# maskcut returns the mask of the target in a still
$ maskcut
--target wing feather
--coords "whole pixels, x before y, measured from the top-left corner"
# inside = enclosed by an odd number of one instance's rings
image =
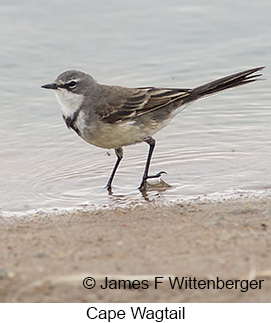
[[[146,88],[138,88],[133,94],[126,97],[119,106],[115,106],[109,103],[103,110],[100,114],[104,122],[113,123],[120,122],[126,119],[131,118],[135,118],[150,112],[168,105],[175,101],[180,100],[187,96],[191,93],[192,89],[181,89],[159,88],[150,87]]]

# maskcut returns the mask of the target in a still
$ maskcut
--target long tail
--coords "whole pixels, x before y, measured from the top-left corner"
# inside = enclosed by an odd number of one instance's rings
[[[253,74],[263,69],[265,67],[258,67],[230,75],[202,85],[193,89],[191,93],[187,98],[187,102],[193,101],[203,97],[211,95],[222,91],[249,83],[253,82],[259,79],[262,74]]]

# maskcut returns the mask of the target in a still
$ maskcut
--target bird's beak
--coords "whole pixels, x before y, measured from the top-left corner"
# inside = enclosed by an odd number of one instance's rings
[[[55,90],[59,88],[58,87],[56,83],[49,83],[51,84],[47,84],[40,86],[43,88],[47,89],[51,89]]]

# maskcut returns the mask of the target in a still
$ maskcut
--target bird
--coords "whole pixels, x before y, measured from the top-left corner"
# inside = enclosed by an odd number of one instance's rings
[[[119,165],[123,157],[123,147],[143,142],[149,144],[149,149],[141,183],[138,189],[142,192],[146,192],[148,178],[158,178],[166,172],[162,171],[154,175],[149,175],[149,171],[151,160],[156,143],[153,135],[166,126],[176,114],[195,101],[222,91],[257,81],[262,74],[258,72],[265,68],[261,66],[226,76],[193,88],[138,87],[134,88],[115,85],[107,85],[99,83],[89,74],[76,70],[68,70],[62,73],[51,83],[40,86],[44,88],[53,90],[61,107],[64,120],[68,128],[72,129],[84,140],[90,144],[106,149],[115,149],[116,160],[106,186],[108,193],[112,195],[112,183]]]

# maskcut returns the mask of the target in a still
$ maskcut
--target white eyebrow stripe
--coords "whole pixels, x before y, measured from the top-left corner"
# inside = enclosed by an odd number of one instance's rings
[[[71,79],[65,82],[62,80],[60,80],[58,81],[60,85],[61,85],[70,84],[68,83],[75,81],[73,82],[77,82],[81,80],[82,79],[77,78],[75,79]]]

